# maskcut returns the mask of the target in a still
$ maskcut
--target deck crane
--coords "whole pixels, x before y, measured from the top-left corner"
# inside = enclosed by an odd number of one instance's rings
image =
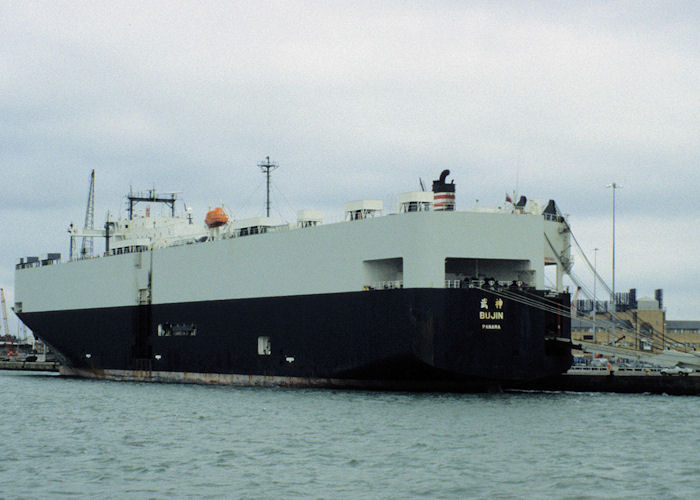
[[[2,310],[3,322],[3,326],[5,334],[5,341],[6,353],[8,357],[17,355],[17,353],[12,347],[12,338],[10,334],[8,323],[6,302],[5,298],[4,289],[0,288],[0,301]]]
[[[84,228],[86,230],[94,229],[94,194],[95,172],[94,168],[91,172],[90,177],[89,191],[86,210]],[[83,237],[82,245],[80,255],[84,258],[93,256],[93,237]]]

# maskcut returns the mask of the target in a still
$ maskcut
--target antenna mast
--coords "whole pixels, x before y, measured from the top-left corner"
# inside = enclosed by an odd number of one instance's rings
[[[84,229],[94,229],[94,190],[95,172],[93,168],[91,172],[90,179],[89,192],[86,210]],[[82,241],[81,254],[82,257],[93,255],[93,240],[92,236],[85,236]]]
[[[271,171],[276,169],[280,166],[275,163],[270,161],[270,157],[268,155],[264,162],[258,163],[258,167],[260,167],[261,171],[266,174],[267,189],[266,204],[266,216],[269,217],[270,213],[270,175]]]

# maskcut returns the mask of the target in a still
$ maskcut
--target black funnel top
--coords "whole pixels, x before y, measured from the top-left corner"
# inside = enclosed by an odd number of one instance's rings
[[[446,177],[451,173],[447,168],[441,172],[439,179],[433,181],[432,190],[434,193],[447,192],[455,192],[455,186],[453,180],[450,184],[446,183]]]

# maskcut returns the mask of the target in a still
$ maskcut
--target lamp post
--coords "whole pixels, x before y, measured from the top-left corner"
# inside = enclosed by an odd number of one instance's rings
[[[597,331],[596,321],[597,307],[596,289],[597,281],[597,253],[600,248],[594,248],[594,272],[593,309],[593,342],[596,343],[597,341],[597,335],[596,337]]]
[[[612,213],[612,297],[611,304],[612,308],[611,312],[612,326],[612,330],[611,345],[615,346],[615,316],[616,308],[615,285],[615,191],[623,187],[614,182],[606,186],[612,189],[613,196]]]

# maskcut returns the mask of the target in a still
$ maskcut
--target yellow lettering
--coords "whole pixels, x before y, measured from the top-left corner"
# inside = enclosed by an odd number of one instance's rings
[[[503,320],[504,318],[504,313],[501,311],[494,312],[480,311],[479,318],[483,320]]]
[[[497,324],[482,324],[482,329],[493,330],[499,330],[501,329],[501,325]]]

